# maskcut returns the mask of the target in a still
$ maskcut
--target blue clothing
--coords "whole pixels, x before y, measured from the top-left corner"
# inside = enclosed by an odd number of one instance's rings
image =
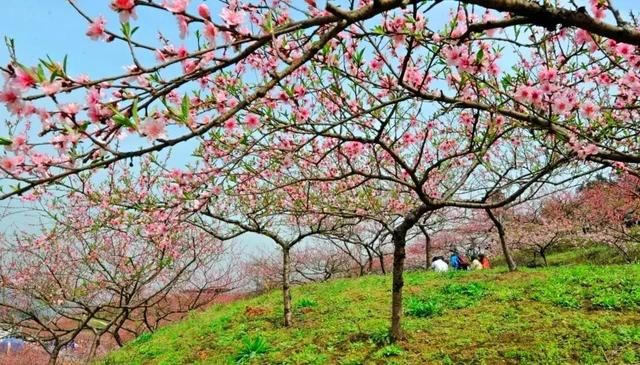
[[[459,269],[460,267],[460,261],[458,255],[455,255],[455,254],[450,257],[450,266],[454,269]]]

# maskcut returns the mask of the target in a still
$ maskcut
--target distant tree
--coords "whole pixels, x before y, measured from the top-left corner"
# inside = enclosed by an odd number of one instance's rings
[[[629,250],[640,248],[640,231],[637,226],[640,221],[640,179],[630,174],[625,174],[611,181],[593,181],[578,192],[573,205],[573,214],[576,220],[576,224],[581,224],[584,238],[594,241],[608,244],[618,250],[626,262],[630,262],[634,260]]]

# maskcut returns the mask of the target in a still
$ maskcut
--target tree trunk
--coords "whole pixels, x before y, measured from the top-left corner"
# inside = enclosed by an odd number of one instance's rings
[[[119,347],[123,347],[124,344],[121,337],[119,333],[119,327],[117,330],[112,333],[112,335],[118,346]]]
[[[547,259],[546,256],[545,251],[544,249],[539,252],[543,260],[544,266],[547,267],[548,265]]]
[[[49,358],[48,365],[56,365],[59,354],[61,348],[56,345],[50,354]]]
[[[291,304],[290,279],[290,253],[288,247],[283,247],[283,265],[282,269],[283,279],[283,298],[284,320],[284,326],[287,327],[291,326],[292,321]]]
[[[393,341],[401,340],[403,337],[401,326],[402,302],[402,291],[404,283],[403,277],[404,263],[406,255],[405,249],[406,243],[406,230],[402,229],[394,230],[393,237],[394,248],[393,259],[392,295],[392,312],[391,337]]]
[[[429,269],[430,268],[431,260],[431,255],[430,251],[431,241],[430,236],[427,231],[423,226],[420,226],[420,228],[425,237],[425,269]]]
[[[95,356],[98,348],[100,344],[100,338],[102,334],[100,334],[96,333],[94,336],[94,340],[92,342],[89,353],[88,354],[88,360],[92,360]]]
[[[502,250],[505,257],[506,262],[510,271],[517,271],[517,266],[511,255],[510,251],[506,243],[505,233],[503,225],[500,221],[493,213],[490,209],[486,209],[487,214],[494,224],[498,231],[499,238]]]
[[[403,277],[404,265],[406,254],[406,236],[408,232],[428,210],[428,206],[422,205],[417,207],[405,216],[403,222],[393,230],[392,238],[394,246],[393,259],[392,294],[391,323],[391,328],[390,330],[391,340],[395,342],[404,338],[401,326],[402,304],[402,291],[404,283]]]
[[[365,246],[365,248],[367,255],[367,267],[368,265],[367,272],[370,273],[371,273],[373,269],[373,256],[369,249]]]
[[[381,271],[383,275],[386,275],[386,272],[384,260],[384,255],[383,253],[379,253],[378,256],[381,268]]]

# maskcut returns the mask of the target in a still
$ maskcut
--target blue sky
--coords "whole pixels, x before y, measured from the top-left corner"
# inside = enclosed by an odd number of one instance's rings
[[[65,54],[70,54],[71,60],[70,64],[71,72],[84,72],[98,76],[121,71],[122,59],[129,59],[126,47],[121,42],[114,42],[106,46],[101,42],[94,42],[85,36],[87,24],[65,0],[2,0],[3,10],[0,14],[0,36],[10,36],[16,40],[18,55],[26,64],[35,64],[37,60],[47,54],[51,55],[53,59],[61,60]],[[160,29],[172,40],[178,40],[176,23],[172,16],[153,16],[154,23],[152,27],[144,23],[145,13],[141,12],[142,26],[138,35],[153,44],[157,44],[155,30]],[[75,0],[77,4],[91,16],[103,15],[107,17],[109,29],[118,30],[117,17],[108,7],[109,0]],[[631,10],[640,10],[640,0],[616,0],[615,4],[625,13]],[[3,44],[0,48],[0,62],[4,63],[9,57]],[[205,1],[212,9],[212,13],[216,14],[219,7],[219,1]],[[193,12],[200,1],[192,1],[190,6]],[[304,8],[302,0],[293,0],[294,5],[299,2],[300,7]],[[435,19],[431,19],[432,24]]]

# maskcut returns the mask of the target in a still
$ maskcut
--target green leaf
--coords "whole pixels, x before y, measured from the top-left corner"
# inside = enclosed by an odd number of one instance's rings
[[[267,17],[264,17],[263,25],[262,23],[264,29],[266,33],[271,33],[273,29],[273,24],[271,16],[266,16]]]
[[[119,113],[118,113],[111,118],[116,122],[117,125],[132,128],[136,127],[135,126],[135,124],[130,119]]]
[[[79,126],[78,129],[80,131],[86,131],[88,127],[91,123],[87,121],[87,122],[84,123]]]
[[[121,23],[121,31],[126,39],[129,39],[131,35],[131,30],[130,23],[128,22],[124,23]]]
[[[42,66],[42,64],[38,64],[37,70],[36,74],[39,82],[41,82],[45,81],[45,75],[44,70]]]
[[[63,61],[63,71],[66,76],[67,73],[67,65],[68,57],[69,56],[65,55]]]
[[[182,122],[186,123],[188,119],[189,115],[190,105],[190,100],[187,94],[186,93],[183,97],[181,105],[181,118]]]
[[[138,121],[139,120],[138,113],[138,98],[134,99],[134,100],[132,104],[131,111],[131,115],[134,121]]]
[[[10,139],[2,137],[0,137],[0,145],[11,145],[12,143],[12,141]]]
[[[53,82],[57,76],[60,76],[58,71],[57,70],[53,72],[52,71],[50,78],[50,82]]]
[[[374,27],[372,31],[373,31],[374,34],[381,35],[385,35],[385,33],[384,28],[380,25],[378,25]]]
[[[477,52],[476,57],[476,63],[480,63],[482,60],[484,56],[484,52],[483,49],[481,49]]]
[[[354,63],[358,65],[362,63],[363,57],[364,49],[362,49],[354,55]]]

